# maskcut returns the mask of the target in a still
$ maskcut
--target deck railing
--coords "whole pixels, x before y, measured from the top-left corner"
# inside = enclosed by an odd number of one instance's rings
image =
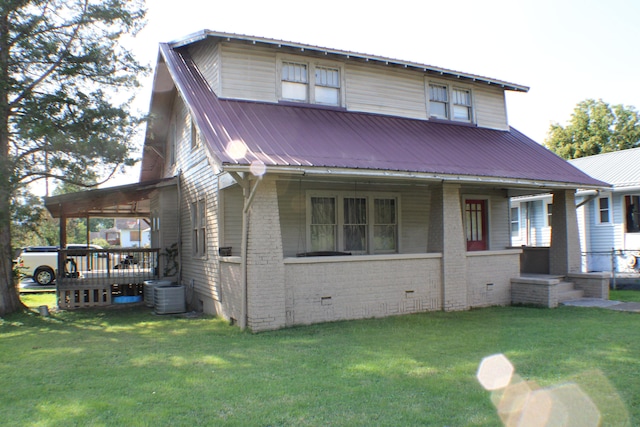
[[[56,278],[58,307],[68,309],[111,305],[116,296],[130,295],[134,296],[141,295],[144,281],[158,279],[158,273],[159,249],[128,248],[124,249],[106,249],[75,248],[71,249],[58,250],[58,273]]]
[[[147,280],[157,279],[159,249],[134,248],[118,249],[95,249],[76,248],[59,250],[57,284],[67,286],[90,284],[140,284]]]

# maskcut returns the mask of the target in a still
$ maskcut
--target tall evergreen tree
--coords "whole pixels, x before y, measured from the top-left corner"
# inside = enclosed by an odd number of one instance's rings
[[[603,153],[633,148],[640,146],[640,117],[637,110],[633,107],[620,105],[610,105],[601,100],[586,99],[576,106],[567,127],[556,123],[550,126],[548,136],[545,141],[545,146],[560,156],[566,159],[573,159]]]
[[[10,222],[12,200],[30,184],[47,177],[80,185],[95,184],[97,180],[112,175],[120,166],[134,164],[130,153],[139,119],[130,114],[131,90],[138,86],[138,76],[146,70],[120,42],[123,36],[136,34],[144,25],[145,10],[143,0],[0,0],[0,316],[22,308],[12,278],[12,264]]]

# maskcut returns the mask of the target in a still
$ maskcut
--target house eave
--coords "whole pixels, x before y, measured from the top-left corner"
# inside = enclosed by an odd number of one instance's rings
[[[599,190],[609,188],[566,182],[559,182],[518,178],[511,178],[484,176],[460,175],[404,171],[376,170],[341,168],[286,166],[266,166],[263,173],[275,175],[292,175],[316,177],[337,177],[361,179],[415,180],[425,182],[439,182],[456,183],[468,185],[492,185],[512,189],[519,189],[525,192],[534,188],[536,192],[579,188],[584,189]],[[253,170],[251,165],[235,164],[237,165],[224,164],[222,170],[228,172],[252,174]]]
[[[216,38],[222,41],[237,41],[249,43],[255,45],[262,45],[282,49],[290,49],[304,53],[314,53],[324,56],[384,65],[416,70],[433,75],[454,78],[466,81],[476,82],[499,87],[505,90],[520,92],[528,92],[530,87],[505,81],[425,64],[379,56],[322,47],[274,39],[206,30],[202,30],[175,41],[168,43],[171,48],[179,48],[209,38]]]

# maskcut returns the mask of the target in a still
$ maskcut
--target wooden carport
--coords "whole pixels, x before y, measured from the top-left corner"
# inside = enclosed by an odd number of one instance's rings
[[[173,177],[120,186],[96,189],[54,196],[45,198],[45,205],[53,217],[60,219],[60,246],[56,279],[59,308],[74,308],[111,305],[113,295],[120,294],[124,286],[140,288],[144,281],[158,279],[158,268],[159,248],[137,248],[93,249],[89,247],[89,229],[87,225],[87,248],[67,249],[66,228],[68,218],[86,218],[88,226],[91,217],[114,218],[143,218],[148,222],[151,215],[151,206],[150,199],[153,192],[163,188],[177,185],[177,178]]]

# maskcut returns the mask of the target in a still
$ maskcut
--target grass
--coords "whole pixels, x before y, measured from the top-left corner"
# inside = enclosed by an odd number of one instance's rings
[[[519,376],[542,387],[559,387],[570,382],[576,384],[595,402],[605,426],[640,425],[640,315],[592,308],[563,307],[551,310],[522,307],[502,307],[451,313],[438,312],[388,318],[322,324],[257,334],[243,332],[218,319],[155,315],[147,308],[58,312],[46,319],[36,314],[38,305],[53,305],[53,296],[25,296],[24,301],[34,309],[33,313],[8,316],[0,321],[0,371],[2,375],[0,406],[4,425],[29,426],[356,426],[432,425],[437,426],[494,426],[502,424],[490,393],[481,387],[475,377],[480,361],[489,354],[504,353],[513,364]]]
[[[610,295],[609,299],[618,301],[627,302],[640,302],[640,291],[634,290],[610,290]]]

